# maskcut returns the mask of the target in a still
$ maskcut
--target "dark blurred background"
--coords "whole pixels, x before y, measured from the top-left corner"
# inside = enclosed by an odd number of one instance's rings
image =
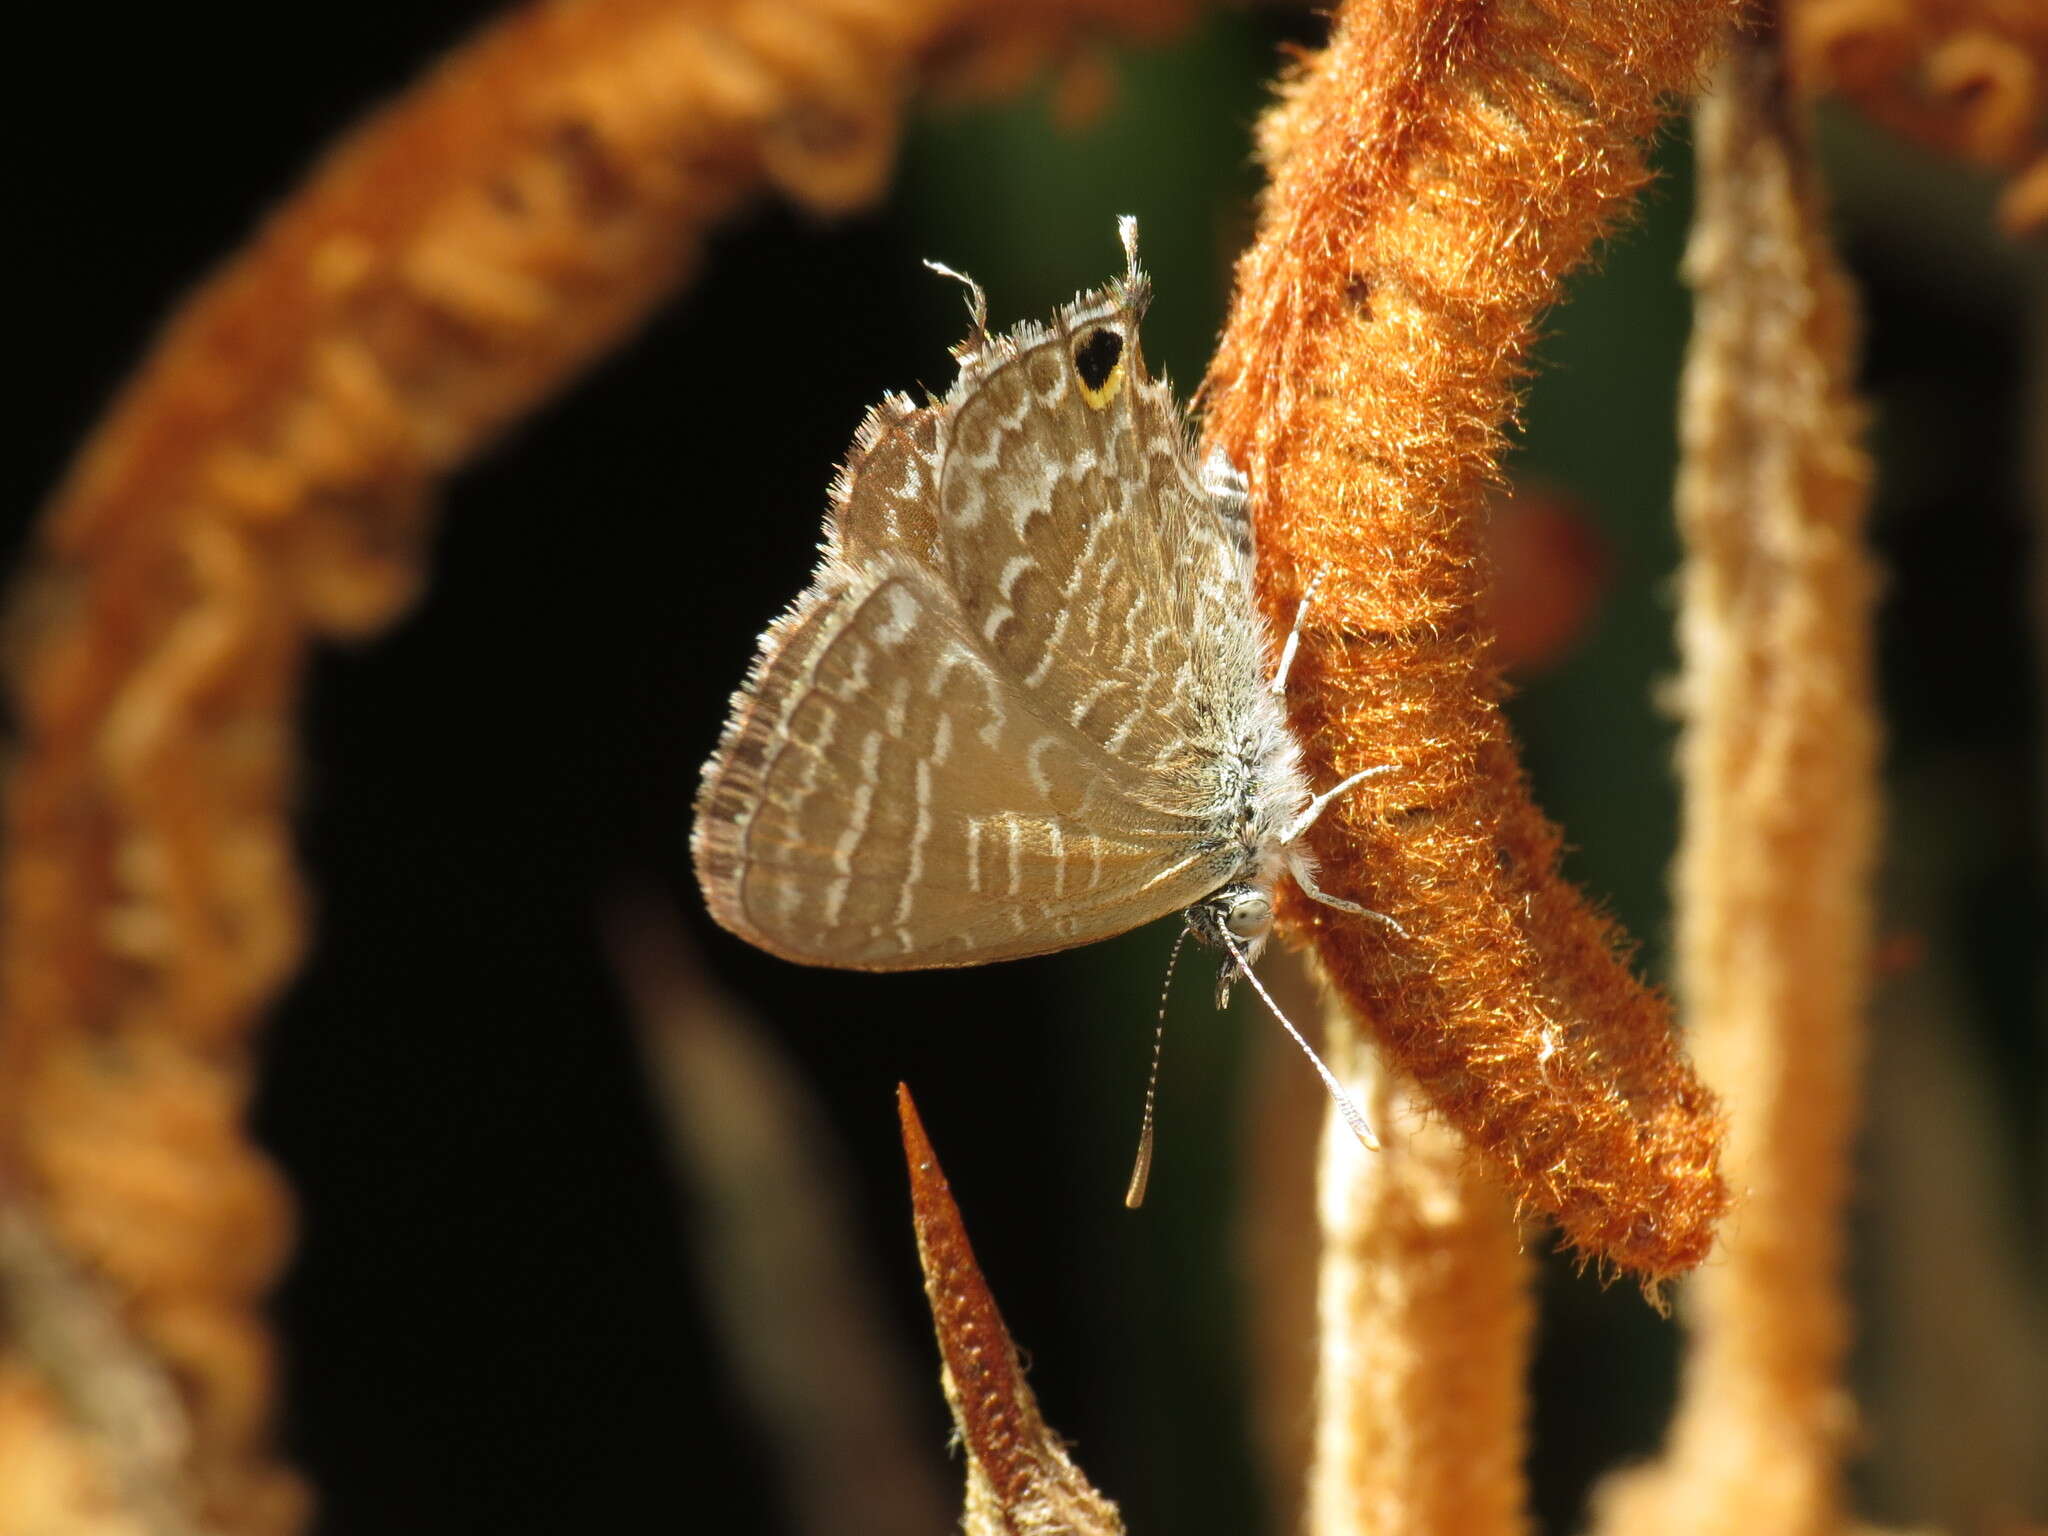
[[[764,205],[720,233],[698,281],[630,344],[449,486],[427,600],[377,642],[320,656],[305,703],[300,845],[320,916],[311,958],[268,1030],[257,1127],[300,1191],[303,1240],[276,1307],[289,1354],[288,1444],[318,1483],[328,1533],[697,1529],[783,1532],[766,1448],[731,1380],[696,1272],[697,1211],[675,1191],[602,924],[626,891],[666,893],[718,981],[746,1004],[824,1108],[898,1348],[924,1392],[925,1439],[940,1477],[947,1431],[911,1243],[891,1092],[911,1084],[1049,1416],[1137,1532],[1244,1533],[1267,1519],[1245,1406],[1239,1202],[1258,1198],[1239,1155],[1250,1012],[1217,1018],[1192,980],[1175,997],[1152,1203],[1136,1216],[1120,1206],[1169,925],[1083,952],[986,970],[889,978],[804,971],[748,949],[705,919],[687,867],[695,779],[760,628],[808,577],[826,484],[866,406],[887,389],[944,388],[963,318],[958,291],[919,266],[930,255],[980,278],[999,325],[1046,310],[1118,270],[1112,216],[1135,212],[1158,289],[1145,349],[1186,388],[1202,374],[1257,183],[1247,139],[1282,42],[1314,40],[1306,15],[1227,13],[1160,51],[1120,56],[1110,105],[1086,130],[1056,127],[1046,96],[920,118],[883,207],[830,225]],[[1885,892],[1888,955],[1860,1221],[1872,1512],[1895,1522],[1939,1512],[1893,1461],[1901,1331],[1915,1326],[1885,1262],[1916,1230],[1874,1176],[1945,1135],[2004,1231],[2025,1295],[2040,1296],[2043,1039],[2042,705],[2027,473],[2043,474],[2044,267],[1991,232],[1988,185],[1833,115],[1823,126],[1843,248],[1864,288],[1881,549],[1892,574],[1881,627],[1893,819]],[[23,359],[5,537],[14,564],[40,501],[161,318],[340,130],[494,9],[444,0],[252,22],[239,10],[45,8],[53,106],[14,140]],[[1688,306],[1677,272],[1689,199],[1689,148],[1675,130],[1643,210],[1550,322],[1512,467],[1598,594],[1575,641],[1523,676],[1512,709],[1542,801],[1570,832],[1570,872],[1624,918],[1653,977],[1667,966],[1672,727],[1652,700],[1671,668],[1673,403]],[[1592,1476],[1657,1444],[1677,1337],[1636,1295],[1546,1259],[1532,1467],[1547,1529],[1571,1529]],[[1888,1066],[1893,1038],[1932,1054],[1952,1092]]]

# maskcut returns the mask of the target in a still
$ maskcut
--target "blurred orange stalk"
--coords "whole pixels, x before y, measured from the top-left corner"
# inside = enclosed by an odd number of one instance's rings
[[[1519,1536],[1530,1529],[1526,1475],[1529,1355],[1535,1308],[1529,1285],[1532,1266],[1503,1191],[1483,1175],[1450,1125],[1426,1122],[1412,1086],[1384,1068],[1342,1018],[1340,998],[1324,1011],[1333,1067],[1352,1085],[1376,1123],[1394,1128],[1382,1153],[1366,1152],[1336,1115],[1327,1117],[1321,1150],[1318,1366],[1314,1456],[1307,1483],[1308,1532],[1315,1536]]]
[[[139,1351],[179,1381],[190,1422],[183,1494],[193,1518],[223,1532],[287,1532],[302,1522],[305,1498],[269,1452],[273,1362],[256,1306],[282,1263],[290,1235],[286,1193],[242,1133],[251,1028],[296,962],[305,928],[286,820],[293,768],[291,707],[309,639],[376,630],[415,592],[433,483],[624,334],[681,281],[712,225],[749,196],[778,191],[823,214],[865,203],[882,189],[913,90],[1014,85],[1078,31],[1158,35],[1185,14],[1187,0],[1077,0],[989,5],[960,0],[541,0],[496,23],[342,143],[239,256],[190,298],[86,445],[46,511],[13,678],[22,736],[6,789],[0,892],[0,1188],[27,1202],[73,1261],[108,1284]],[[0,1447],[0,1528],[64,1509],[81,1522],[116,1502],[85,1441],[70,1440],[72,1458],[20,1449],[62,1442],[16,1434]],[[0,1359],[0,1422],[64,1421],[46,1382],[17,1352]]]
[[[1840,92],[1869,117],[1900,134],[1944,153],[2013,174],[1999,206],[1999,221],[2014,238],[2048,234],[2048,7],[2039,0],[1798,0],[1783,6],[1785,44],[1806,93]]]
[[[1853,388],[1854,318],[1848,286],[1830,247],[1806,126],[1772,33],[1740,36],[1698,114],[1699,201],[1685,268],[1698,298],[1682,393],[1679,519],[1687,550],[1681,581],[1683,842],[1677,866],[1679,986],[1702,1069],[1731,1105],[1729,1164],[1745,1195],[1722,1260],[1687,1284],[1690,1339],[1681,1407],[1662,1466],[1617,1479],[1604,1524],[1618,1534],[1825,1536],[1848,1528],[1840,1470],[1854,1421],[1843,1373],[1850,1327],[1841,1286],[1847,1198],[1872,969],[1872,893],[1878,821],[1878,736],[1872,678],[1875,577],[1863,537],[1871,480]]]

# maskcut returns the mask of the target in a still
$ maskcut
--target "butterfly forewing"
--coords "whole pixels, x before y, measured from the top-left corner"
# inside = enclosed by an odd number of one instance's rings
[[[941,472],[939,536],[947,571],[976,636],[1039,713],[1072,725],[1185,837],[1204,835],[1207,810],[1186,777],[1228,750],[1216,701],[1258,684],[1258,661],[1235,658],[1240,676],[1205,676],[1203,637],[1230,627],[1190,597],[1235,585],[1235,613],[1242,614],[1249,595],[1249,572],[1224,538],[1210,497],[1197,482],[1179,413],[1163,386],[1144,379],[1131,309],[1113,302],[1077,306],[987,377],[950,417]],[[1118,374],[1092,392],[1075,360],[1106,333],[1119,339]]]

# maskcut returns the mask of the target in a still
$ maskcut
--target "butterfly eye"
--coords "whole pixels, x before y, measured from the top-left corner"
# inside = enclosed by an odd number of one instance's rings
[[[1106,327],[1098,327],[1090,332],[1075,345],[1073,359],[1084,399],[1095,409],[1102,409],[1114,395],[1121,381],[1121,362],[1124,342],[1120,331]]]
[[[1272,919],[1271,903],[1267,898],[1254,892],[1246,892],[1231,902],[1225,917],[1225,925],[1235,937],[1248,940],[1260,937],[1270,930]]]

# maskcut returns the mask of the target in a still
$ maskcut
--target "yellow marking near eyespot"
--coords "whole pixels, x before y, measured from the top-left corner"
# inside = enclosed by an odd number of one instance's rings
[[[1120,357],[1099,389],[1092,389],[1076,368],[1076,385],[1083,399],[1092,409],[1099,410],[1105,409],[1122,387],[1125,377],[1125,365]]]

